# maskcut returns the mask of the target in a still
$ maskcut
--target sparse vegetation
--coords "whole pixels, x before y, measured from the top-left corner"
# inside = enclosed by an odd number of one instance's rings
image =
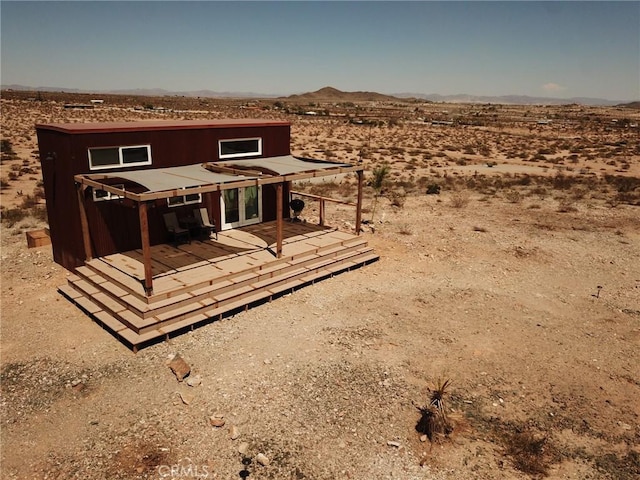
[[[470,200],[470,194],[466,191],[459,191],[452,194],[451,199],[451,206],[455,208],[464,208],[469,204]]]
[[[309,101],[171,98],[109,97],[110,107],[79,111],[63,110],[64,101],[86,103],[90,97],[53,91],[34,104],[33,93],[7,92],[3,97],[2,133],[16,158],[2,160],[3,288],[3,346],[13,358],[21,341],[27,348],[20,355],[42,352],[65,361],[48,370],[21,371],[7,390],[4,454],[15,451],[16,478],[67,477],[86,475],[88,467],[117,476],[153,474],[153,464],[194,456],[197,461],[211,458],[211,451],[233,453],[237,447],[224,435],[212,435],[193,411],[222,409],[242,420],[242,439],[271,455],[272,465],[259,472],[254,461],[245,468],[236,457],[216,456],[216,475],[227,478],[244,471],[266,478],[365,476],[378,479],[380,473],[409,478],[430,475],[415,463],[426,456],[434,475],[441,478],[545,477],[560,471],[588,478],[635,479],[640,469],[633,412],[635,379],[628,369],[638,361],[632,338],[639,311],[633,303],[638,254],[634,244],[640,195],[640,140],[636,128],[613,126],[611,118],[636,115],[619,109],[582,106],[511,106],[336,102],[312,101],[318,116],[295,116],[309,110]],[[91,322],[82,325],[83,339],[67,351],[80,317],[69,318],[55,289],[66,280],[46,248],[26,250],[23,231],[42,227],[46,218],[33,123],[52,121],[119,121],[168,118],[260,117],[292,121],[292,154],[321,159],[327,149],[340,159],[366,168],[365,214],[376,214],[376,249],[383,260],[369,269],[322,285],[319,297],[310,289],[287,297],[287,313],[272,304],[155,347],[137,361],[113,348],[93,356],[105,333]],[[195,405],[171,405],[165,381],[148,382],[150,362],[162,365],[167,348],[189,350],[198,360],[199,372],[216,381],[217,395],[201,395]],[[75,416],[90,420],[97,407],[105,415],[63,446],[49,439],[43,450],[41,422],[59,431]],[[355,202],[356,179],[348,175],[340,180],[306,184],[295,189]],[[455,369],[456,387],[452,392],[440,382],[422,399],[418,378],[447,361]],[[115,416],[106,405],[133,384],[148,409],[126,404]],[[353,223],[352,206],[328,205],[330,226],[342,229]],[[257,368],[246,368],[238,384],[236,339],[239,333]],[[388,171],[375,205],[372,172],[386,164]],[[433,442],[421,443],[413,427],[426,416]],[[89,372],[88,386],[82,393],[63,384]],[[321,467],[307,445],[341,445],[325,452]],[[443,119],[445,107],[455,124],[436,126],[415,117]],[[131,424],[143,435],[164,441],[139,444]],[[88,372],[78,359],[96,358],[100,365]],[[442,414],[430,403],[441,389]],[[554,124],[536,127],[535,118],[554,118]],[[410,405],[412,397],[425,402],[418,414]],[[55,320],[56,327],[43,334],[43,320]],[[166,109],[133,110],[146,102]],[[313,218],[318,203],[310,201],[306,212]],[[26,107],[38,118],[24,122]],[[262,404],[260,412],[237,406]],[[72,375],[63,371],[69,364],[80,369]],[[311,355],[299,355],[300,343],[300,339]],[[269,400],[264,402],[265,377],[269,384]],[[10,447],[22,443],[36,446],[27,450]],[[333,333],[317,328],[319,318]],[[155,431],[152,426],[165,424],[169,431]],[[63,407],[72,401],[73,416]],[[46,399],[55,392],[58,404]],[[365,237],[375,226],[365,225]],[[274,336],[264,342],[265,330]]]

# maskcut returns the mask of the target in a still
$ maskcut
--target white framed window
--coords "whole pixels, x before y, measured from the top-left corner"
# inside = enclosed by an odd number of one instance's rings
[[[198,193],[194,194],[188,194],[186,195],[167,198],[167,202],[169,207],[173,207],[186,205],[191,204],[197,204],[202,202],[202,195]],[[181,188],[184,190],[186,187]]]
[[[126,166],[148,165],[152,163],[151,150],[151,145],[136,145],[134,146],[106,147],[92,148],[88,148],[89,166],[91,170],[96,170],[116,168]]]
[[[262,155],[262,138],[249,138],[235,139],[219,140],[219,158],[224,159],[237,158]]]
[[[105,201],[114,200],[122,198],[120,195],[112,193],[108,191],[94,188],[93,191],[93,198],[94,202],[101,201]],[[111,186],[115,188],[124,189],[124,184],[116,184]]]

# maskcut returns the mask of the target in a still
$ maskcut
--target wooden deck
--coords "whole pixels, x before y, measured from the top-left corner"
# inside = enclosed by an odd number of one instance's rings
[[[221,232],[218,237],[175,246],[165,244],[152,246],[153,294],[145,295],[142,252],[138,250],[115,254],[90,260],[69,277],[67,285],[59,287],[60,292],[99,323],[110,330],[135,351],[143,345],[223,316],[344,271],[376,261],[378,257],[362,238],[342,231],[310,224],[286,222],[284,226],[283,256],[278,259],[275,254],[276,230],[275,221]]]

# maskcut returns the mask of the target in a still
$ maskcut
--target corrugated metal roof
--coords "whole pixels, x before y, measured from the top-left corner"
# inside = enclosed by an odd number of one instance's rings
[[[125,179],[136,183],[146,188],[151,192],[159,192],[173,189],[225,183],[259,178],[256,176],[251,176],[224,174],[209,171],[200,164],[193,165],[156,169],[149,169],[133,171],[108,173],[99,175],[109,178],[116,179]]]
[[[72,134],[133,131],[166,130],[189,129],[221,128],[230,127],[243,127],[286,126],[291,124],[289,122],[264,119],[209,119],[207,120],[157,120],[126,122],[79,123],[59,123],[37,124],[35,129],[50,130]]]
[[[344,163],[335,163],[312,159],[303,159],[295,157],[291,155],[283,156],[262,158],[258,158],[243,160],[231,160],[215,162],[215,165],[220,165],[233,168],[248,168],[253,170],[273,172],[279,175],[289,175],[299,173],[343,167],[351,167],[352,165]]]

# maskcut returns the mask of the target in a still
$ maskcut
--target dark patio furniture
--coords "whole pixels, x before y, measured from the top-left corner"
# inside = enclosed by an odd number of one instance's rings
[[[215,221],[211,222],[209,218],[207,208],[200,208],[198,209],[194,209],[193,213],[201,232],[202,232],[203,236],[210,237],[211,233],[215,233],[216,240],[218,239],[217,230],[215,223]]]
[[[184,243],[185,241],[189,243],[191,242],[191,238],[189,230],[181,227],[177,218],[175,212],[170,212],[163,215],[165,226],[169,235],[171,241],[172,241],[176,244]]]

